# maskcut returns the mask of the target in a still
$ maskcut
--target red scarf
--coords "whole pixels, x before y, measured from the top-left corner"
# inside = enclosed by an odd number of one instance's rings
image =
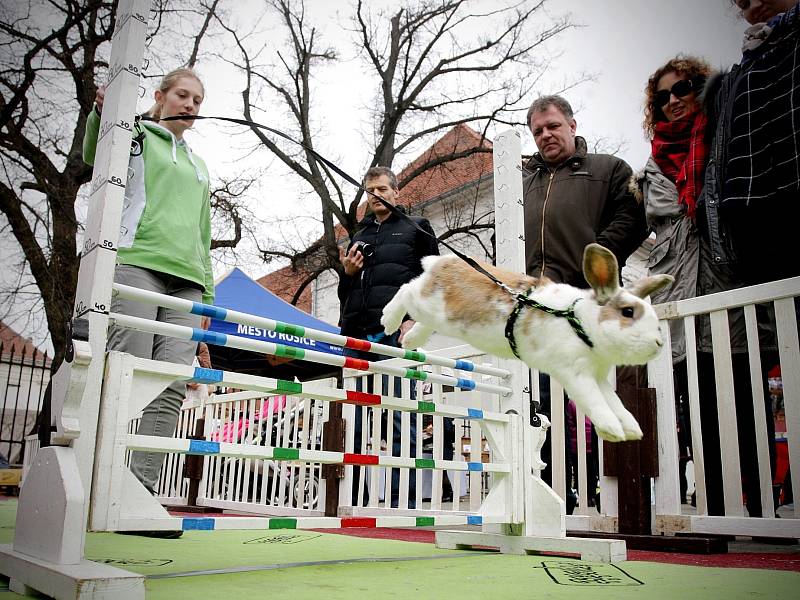
[[[697,198],[702,188],[705,167],[708,155],[708,149],[704,137],[707,120],[704,111],[698,111],[695,115],[672,122],[664,121],[656,123],[654,137],[651,143],[653,157],[664,175],[677,185],[679,203],[685,205],[689,216],[694,219]]]

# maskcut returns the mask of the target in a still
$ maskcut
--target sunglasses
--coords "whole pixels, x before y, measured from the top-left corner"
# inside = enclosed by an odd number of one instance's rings
[[[700,81],[694,82],[688,79],[678,81],[668,90],[660,90],[655,94],[654,103],[655,106],[660,108],[665,106],[669,103],[671,95],[673,95],[678,98],[683,98],[703,85]]]

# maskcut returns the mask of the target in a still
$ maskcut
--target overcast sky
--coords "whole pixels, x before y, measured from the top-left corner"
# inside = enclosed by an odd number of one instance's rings
[[[567,97],[577,112],[578,132],[591,142],[599,136],[626,143],[619,153],[636,170],[644,165],[650,150],[641,130],[643,91],[648,76],[665,61],[679,53],[690,53],[706,58],[714,67],[727,68],[738,60],[745,23],[738,18],[729,0],[552,0],[545,10],[554,17],[568,12],[583,27],[565,32],[550,43],[549,52],[558,56],[551,64],[540,91],[546,94],[570,73],[590,72],[596,79],[568,92]],[[369,131],[363,109],[374,97],[373,82],[367,78],[342,29],[353,2],[342,0],[306,0],[307,17],[331,44],[344,50],[341,62],[320,72],[313,83],[317,109],[328,135],[318,141],[318,149],[331,158],[338,159],[345,170],[359,178],[372,151],[364,145],[364,131]],[[243,131],[236,137],[207,121],[200,123],[187,137],[194,150],[205,159],[212,173],[229,173],[245,164],[250,170],[263,169],[255,211],[264,219],[291,206],[296,214],[307,214],[309,218],[301,227],[312,228],[318,209],[314,198],[304,197],[295,176],[288,175],[286,168],[263,151],[243,162],[236,149],[252,144],[252,135]],[[204,62],[199,69],[206,82],[207,94],[201,114],[241,117],[240,92],[242,84],[232,67]],[[255,278],[271,270],[243,251],[237,258],[242,268]],[[139,106],[143,110],[151,106],[154,81],[148,81],[146,94]],[[530,132],[523,131],[524,152],[535,150]],[[245,16],[256,11],[246,0],[237,9]],[[27,331],[38,342],[42,342],[45,331]],[[278,114],[274,120],[265,120],[266,125],[283,128]],[[265,226],[260,234],[262,238],[276,233]],[[482,6],[490,9],[495,0],[481,0]],[[397,171],[413,157],[395,163]],[[226,267],[219,267],[215,276],[223,275]],[[396,8],[400,1],[388,5]]]

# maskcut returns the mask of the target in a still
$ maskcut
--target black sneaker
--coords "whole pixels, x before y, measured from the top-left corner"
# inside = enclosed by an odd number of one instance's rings
[[[130,535],[162,539],[179,539],[183,534],[183,530],[131,530],[129,531],[117,531],[116,533],[123,535]]]

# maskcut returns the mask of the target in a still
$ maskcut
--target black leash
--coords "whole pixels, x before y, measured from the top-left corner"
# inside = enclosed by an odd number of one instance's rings
[[[458,257],[512,296],[516,302],[513,310],[507,322],[505,332],[515,356],[519,358],[513,333],[514,325],[523,306],[534,308],[555,316],[566,318],[579,338],[591,348],[593,345],[574,312],[575,301],[566,309],[553,309],[530,299],[528,295],[534,288],[529,289],[523,293],[513,289],[487,271],[473,258],[461,252],[445,241],[441,241],[418,225],[413,219],[394,205],[364,188],[362,184],[331,161],[312,148],[281,131],[256,122],[230,117],[203,116],[199,115],[183,116],[179,115],[155,119],[147,115],[137,115],[136,122],[142,120],[155,122],[177,120],[202,120],[211,119],[229,122],[249,127],[254,127],[267,131],[303,148],[353,186],[378,200],[393,214],[407,221],[426,236],[432,237]]]

